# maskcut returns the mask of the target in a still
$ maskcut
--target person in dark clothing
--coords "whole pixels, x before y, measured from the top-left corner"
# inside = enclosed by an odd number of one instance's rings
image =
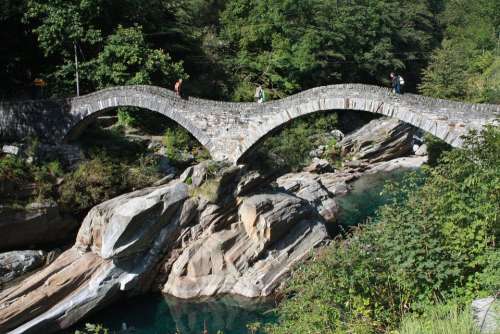
[[[390,75],[390,77],[392,85],[393,92],[397,94],[401,94],[401,88],[399,76],[397,75],[393,72],[391,72]]]

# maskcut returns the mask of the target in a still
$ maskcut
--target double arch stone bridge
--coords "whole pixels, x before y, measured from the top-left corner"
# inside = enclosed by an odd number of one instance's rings
[[[412,94],[396,95],[386,88],[359,84],[344,84],[314,88],[286,98],[261,104],[247,103],[217,102],[195,98],[181,99],[167,89],[151,86],[123,86],[106,89],[83,96],[69,99],[0,102],[0,140],[17,140],[30,136],[36,136],[43,141],[61,143],[77,137],[86,126],[105,111],[118,107],[137,107],[161,113],[180,124],[208,149],[213,159],[236,162],[254,145],[262,138],[275,129],[298,117],[312,113],[330,110],[341,110],[364,111],[396,118],[432,134],[458,148],[463,144],[461,136],[473,129],[479,130],[487,124],[497,124],[500,116],[500,105],[470,104],[431,98]]]

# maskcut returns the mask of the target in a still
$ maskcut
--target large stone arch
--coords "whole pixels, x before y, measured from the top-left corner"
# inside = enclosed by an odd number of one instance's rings
[[[486,124],[491,124],[495,123],[500,111],[500,105],[476,105],[429,98],[413,94],[395,95],[389,90],[384,88],[362,85],[343,85],[341,86],[330,86],[313,89],[284,100],[280,100],[270,104],[267,109],[272,111],[262,112],[262,120],[257,120],[258,126],[253,126],[240,144],[235,161],[239,161],[250,150],[268,135],[293,120],[310,114],[334,110],[345,110],[353,112],[368,112],[394,118],[419,128],[445,141],[454,147],[461,147],[463,143],[462,137],[471,129],[479,129]]]

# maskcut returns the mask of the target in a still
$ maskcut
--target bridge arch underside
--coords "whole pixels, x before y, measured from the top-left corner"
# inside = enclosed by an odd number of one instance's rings
[[[170,106],[166,106],[161,103],[153,105],[143,98],[131,102],[129,97],[125,101],[121,101],[116,96],[111,104],[108,99],[94,101],[92,104],[85,103],[84,105],[73,104],[71,113],[74,117],[72,124],[68,131],[64,135],[63,142],[69,142],[78,138],[87,127],[99,117],[113,110],[120,108],[137,108],[144,112],[152,112],[164,116],[179,125],[192,135],[196,140],[208,150],[212,156],[212,149],[211,140],[187,118],[183,117],[181,113],[177,112]]]
[[[427,112],[420,110],[416,111],[401,103],[390,103],[362,98],[337,98],[333,99],[322,98],[312,101],[308,101],[280,111],[266,117],[266,121],[253,128],[240,145],[240,150],[238,156],[234,158],[236,162],[244,161],[250,152],[267,137],[287,125],[294,120],[302,117],[316,113],[322,113],[334,111],[353,112],[365,112],[383,116],[395,118],[411,125],[435,136],[443,140],[454,147],[461,147],[463,141],[461,137],[467,133],[469,129],[463,123],[454,121],[445,116],[438,116],[432,111]]]

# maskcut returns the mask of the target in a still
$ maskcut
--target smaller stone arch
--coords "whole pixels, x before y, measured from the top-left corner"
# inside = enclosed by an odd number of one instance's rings
[[[121,107],[135,107],[153,112],[156,112],[172,120],[184,128],[212,154],[211,149],[211,139],[189,119],[185,116],[186,112],[177,106],[172,101],[171,96],[165,96],[157,92],[162,89],[158,87],[138,86],[126,86],[107,89],[91,94],[68,100],[69,108],[68,113],[72,121],[66,123],[63,135],[63,142],[76,138],[86,126],[96,118],[109,110]]]

